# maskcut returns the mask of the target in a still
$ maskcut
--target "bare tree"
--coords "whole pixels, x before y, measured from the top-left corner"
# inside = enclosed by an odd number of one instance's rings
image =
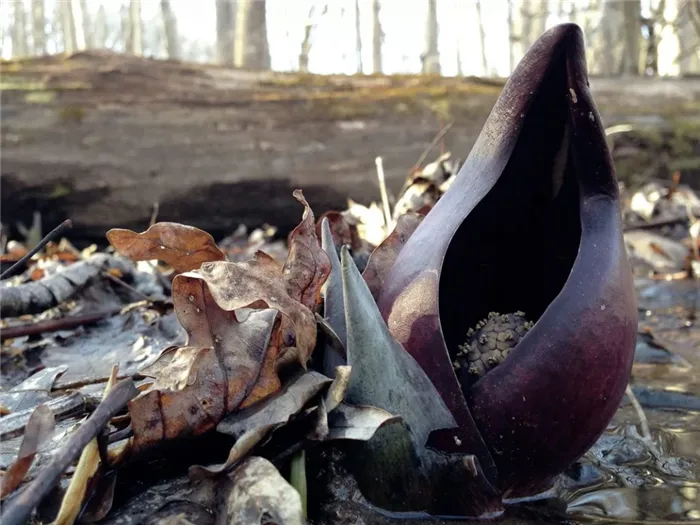
[[[619,45],[622,22],[622,11],[621,0],[605,0],[603,4],[603,8],[601,20],[602,38],[602,61],[600,71],[603,75],[613,75],[619,70],[618,63],[618,57],[620,53],[620,45]]]
[[[267,35],[266,12],[266,0],[238,0],[235,18],[234,49],[234,66],[260,70],[270,69],[270,55]]]
[[[515,45],[519,40],[516,35],[514,15],[514,11],[513,0],[507,0],[507,22],[509,38],[509,72],[512,72],[515,66],[516,59],[515,58]]]
[[[177,20],[171,7],[170,0],[161,0],[160,4],[166,52],[167,57],[173,59],[180,58],[181,55],[180,46],[178,35]]]
[[[27,37],[27,23],[24,3],[16,0],[13,4],[14,8],[14,18],[12,28],[12,54],[17,57],[27,56],[28,52]]]
[[[360,0],[355,0],[355,23],[356,45],[357,74],[363,72],[362,46],[361,29],[360,4]]]
[[[82,50],[86,49],[85,33],[85,29],[83,17],[83,6],[79,0],[70,0],[70,8],[72,12],[73,27],[75,44],[75,50]]]
[[[36,55],[42,55],[46,54],[46,24],[44,0],[32,0],[31,8],[32,10],[32,33],[33,53]]]
[[[85,45],[87,49],[94,48],[94,27],[93,27],[87,0],[79,0],[82,14],[82,20],[83,32],[85,41]]]
[[[477,0],[476,3],[477,20],[479,28],[480,36],[481,54],[483,73],[484,77],[489,75],[486,47],[486,39],[485,30],[481,8],[481,1]]]
[[[631,75],[639,75],[640,51],[641,29],[641,0],[626,0],[622,2],[624,25],[624,44],[622,50],[620,69],[620,73]]]
[[[73,53],[77,48],[77,44],[75,34],[75,22],[73,17],[74,13],[72,7],[72,3],[68,1],[58,2],[57,9],[58,7],[61,23],[61,27],[63,38],[63,45],[65,53]]]
[[[219,64],[230,65],[234,64],[234,7],[231,0],[217,0],[216,5],[216,28],[217,34],[216,51],[217,61]]]
[[[680,39],[679,70],[680,74],[696,74],[700,73],[700,3],[696,0],[687,0],[681,5],[678,20]]]
[[[95,20],[95,24],[93,42],[93,46],[99,48],[106,48],[107,31],[106,16],[104,6],[100,5],[97,12]]]
[[[372,69],[373,73],[380,73],[383,71],[382,56],[383,33],[380,18],[380,10],[381,12],[380,0],[372,0]]]
[[[422,61],[422,72],[430,74],[440,74],[440,60],[438,46],[438,33],[437,10],[437,0],[428,0],[428,8],[426,20],[425,39],[425,46],[424,51],[421,57]]]
[[[140,0],[130,0],[128,21],[129,19],[129,35],[127,49],[129,53],[136,55],[143,55],[143,28],[141,16],[141,4]]]

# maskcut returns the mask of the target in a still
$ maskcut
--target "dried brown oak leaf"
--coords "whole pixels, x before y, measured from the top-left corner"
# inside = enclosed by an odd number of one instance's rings
[[[264,252],[258,251],[253,258],[248,261],[239,263],[221,262],[213,262],[205,263],[196,274],[206,281],[208,288],[219,307],[226,311],[231,311],[242,308],[273,308],[281,313],[282,346],[285,350],[294,347],[297,360],[305,366],[315,346],[316,340],[316,320],[313,312],[296,298],[290,295],[290,288],[296,290],[285,277],[279,264]]]
[[[210,234],[195,227],[169,222],[159,222],[150,227],[144,232],[138,233],[125,229],[111,229],[106,235],[109,242],[117,251],[134,261],[149,260],[157,259],[169,264],[179,273],[197,269],[204,262],[225,260],[225,255],[218,247]]]
[[[200,434],[211,429],[228,413],[234,410],[256,390],[256,384],[260,381],[267,387],[262,391],[257,388],[258,395],[265,396],[281,388],[275,374],[271,380],[269,370],[263,371],[265,364],[276,359],[279,350],[275,340],[271,341],[279,330],[278,312],[268,308],[250,311],[246,318],[239,322],[233,309],[223,309],[217,303],[202,276],[193,271],[176,277],[173,283],[173,303],[179,320],[188,335],[187,346],[169,348],[150,366],[140,372],[156,379],[148,390],[128,404],[134,433],[133,444],[137,450],[163,440]]]
[[[287,284],[287,292],[290,297],[299,301],[313,311],[320,301],[321,288],[330,274],[331,266],[329,257],[321,247],[317,234],[314,215],[301,190],[295,190],[292,195],[305,207],[300,224],[290,233],[288,239],[289,251],[287,260],[283,268],[283,274]]]
[[[397,258],[400,251],[423,219],[423,216],[415,213],[409,213],[398,217],[394,231],[373,251],[369,259],[366,267],[362,275],[370,290],[376,302],[384,281],[388,276]]]

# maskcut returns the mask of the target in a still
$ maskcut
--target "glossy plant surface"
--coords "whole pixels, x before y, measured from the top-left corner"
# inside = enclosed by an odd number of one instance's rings
[[[391,333],[419,363],[438,390],[460,428],[432,433],[428,444],[444,451],[475,454],[488,480],[506,499],[533,495],[547,488],[555,477],[590,448],[612,418],[624,394],[633,361],[637,320],[633,285],[622,237],[617,181],[602,125],[588,85],[582,34],[577,26],[565,23],[546,32],[526,54],[507,83],[456,181],[420,224],[399,255],[377,301]],[[458,381],[452,364],[468,330],[493,311],[504,313],[523,312],[534,324],[504,361],[475,382]]]

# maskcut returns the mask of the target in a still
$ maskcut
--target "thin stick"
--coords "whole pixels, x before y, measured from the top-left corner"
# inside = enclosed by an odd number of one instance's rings
[[[153,205],[153,208],[152,213],[150,218],[149,227],[153,226],[156,223],[159,212],[159,201],[155,201]]]
[[[26,324],[2,328],[0,331],[0,340],[3,341],[27,335],[34,335],[42,333],[73,329],[79,326],[93,324],[105,318],[120,313],[121,308],[82,315],[72,316]]]
[[[643,409],[636,396],[633,392],[629,384],[628,384],[626,388],[626,394],[635,410],[640,421],[641,429],[642,436],[647,440],[651,440],[651,434],[649,425],[648,420],[643,410]]]
[[[108,279],[118,285],[123,287],[129,291],[143,300],[150,302],[153,302],[152,298],[141,292],[127,283],[121,279],[107,272],[103,272],[102,276]]]
[[[96,437],[111,418],[139,393],[131,379],[126,379],[116,384],[109,392],[88,419],[71,435],[66,444],[55,457],[53,461],[47,465],[27,487],[24,491],[6,505],[3,515],[3,525],[20,525],[26,522],[32,512],[59,481],[62,474],[74,460],[78,457],[89,442]]]
[[[18,272],[17,270],[22,268],[31,257],[43,249],[47,243],[51,241],[65,230],[72,227],[72,221],[68,219],[64,221],[50,232],[31,250],[4,272],[0,276],[0,280],[2,280],[13,276]]]
[[[392,223],[391,213],[387,191],[382,158],[378,156],[375,159],[380,190],[384,213],[386,229],[387,234],[390,232]]]
[[[423,163],[432,150],[437,146],[454,124],[454,120],[450,120],[447,124],[445,124],[442,128],[436,135],[430,144],[426,148],[423,152],[414,166],[413,170],[417,170],[420,169]]]

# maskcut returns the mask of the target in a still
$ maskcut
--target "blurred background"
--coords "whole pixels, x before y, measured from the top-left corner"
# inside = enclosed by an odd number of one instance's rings
[[[575,22],[583,28],[587,42],[590,74],[597,75],[651,75],[672,76],[700,74],[700,3],[692,0],[435,0],[342,0],[326,1],[304,0],[206,0],[195,2],[188,0],[21,0],[2,3],[0,10],[3,26],[2,58],[20,57],[95,49],[106,49],[143,56],[227,65],[258,70],[297,71],[324,74],[384,73],[436,73],[449,76],[470,75],[506,77],[535,40],[545,29],[562,22]]]
[[[290,193],[300,186],[316,211],[347,208],[347,198],[367,204],[380,198],[374,157],[382,156],[390,193],[394,196],[417,166],[449,152],[457,167],[468,154],[506,79],[529,47],[549,27],[567,20],[579,24],[585,36],[592,90],[608,133],[620,180],[631,187],[655,178],[670,180],[675,175],[696,189],[700,186],[700,0],[335,0],[330,2],[302,0],[15,0],[0,3],[2,34],[2,222],[14,237],[40,218],[45,230],[70,217],[76,226],[69,234],[80,239],[104,241],[104,232],[111,227],[145,228],[157,209],[157,218],[196,225],[221,237],[243,225],[275,224],[283,234],[296,224],[299,212]]]

